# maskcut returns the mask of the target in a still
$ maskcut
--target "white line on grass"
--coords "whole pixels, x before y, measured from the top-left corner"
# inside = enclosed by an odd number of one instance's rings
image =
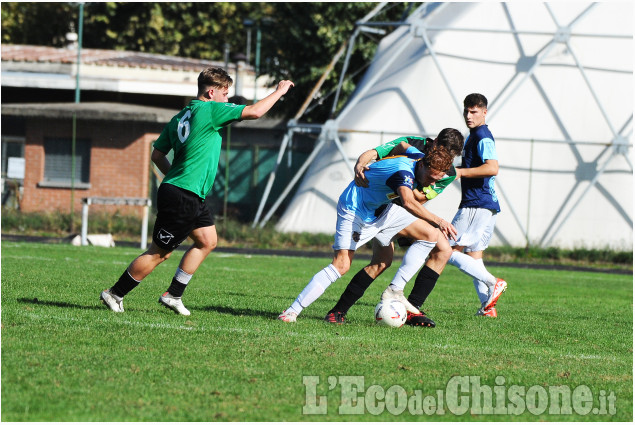
[[[128,265],[130,262],[116,261],[110,261],[96,260],[83,258],[81,259],[69,257],[65,257],[64,260],[68,262],[76,262],[98,264],[107,264],[124,265]],[[59,261],[53,258],[36,256],[18,255],[3,255],[3,258],[22,260],[50,261]]]
[[[112,324],[114,322],[119,324],[144,327],[169,329],[194,330],[194,328],[190,326],[166,324],[164,323],[149,323],[136,321],[120,320],[114,320],[99,318],[94,318],[92,321]],[[47,320],[66,321],[87,323],[86,318],[65,317],[61,316],[30,313],[26,313],[26,316],[38,320]]]
[[[616,360],[615,356],[593,355],[581,354],[577,355],[569,354],[562,357],[567,358],[568,358],[584,360],[596,360],[600,359],[605,360],[610,360],[614,361]]]

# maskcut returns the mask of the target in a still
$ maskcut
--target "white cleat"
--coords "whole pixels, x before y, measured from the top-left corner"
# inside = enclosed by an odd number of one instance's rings
[[[381,298],[383,300],[390,300],[392,299],[400,301],[406,308],[407,312],[415,314],[421,314],[420,310],[415,307],[408,301],[404,295],[403,290],[394,290],[390,286],[382,293]]]
[[[296,312],[289,310],[284,310],[283,313],[278,316],[278,320],[280,320],[287,323],[295,323],[298,315]]]
[[[185,308],[182,302],[181,297],[173,297],[169,292],[165,292],[164,294],[160,296],[158,302],[166,307],[171,309],[178,314],[186,316],[190,316],[190,311]]]
[[[485,311],[492,309],[496,304],[500,296],[507,289],[508,283],[502,279],[496,278],[496,284],[490,290],[489,297],[487,301],[482,305],[482,310]]]
[[[124,312],[123,303],[123,297],[119,297],[112,293],[110,289],[108,289],[101,292],[100,298],[103,304],[104,304],[108,307],[114,312],[120,313]]]

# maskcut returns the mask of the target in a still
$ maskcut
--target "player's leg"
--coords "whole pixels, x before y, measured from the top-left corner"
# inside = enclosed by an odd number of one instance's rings
[[[495,286],[496,278],[485,270],[482,260],[482,251],[477,251],[465,253],[458,250],[453,252],[451,259],[451,263],[464,273],[473,278],[474,287],[481,305],[486,302],[489,296],[490,287]]]
[[[295,322],[298,315],[307,307],[320,297],[328,287],[348,271],[352,262],[355,251],[351,250],[336,250],[332,263],[314,275],[310,281],[296,298],[290,307],[283,312],[278,318],[283,321],[288,322]]]
[[[159,302],[179,314],[188,316],[191,312],[183,305],[182,296],[193,275],[204,260],[217,245],[217,233],[214,225],[197,228],[193,230],[189,236],[193,240],[193,244],[186,252],[182,258],[168,289],[159,297]]]
[[[193,244],[184,255],[167,290],[159,297],[158,302],[168,308],[181,315],[191,315],[183,304],[181,297],[193,274],[211,251],[216,247],[217,237],[212,212],[204,200],[192,192],[173,186],[167,191],[167,195],[159,199],[158,205],[159,213],[157,217],[157,223],[161,222],[167,229],[156,230],[157,236],[154,240],[165,239],[167,243],[171,243],[174,250],[189,236],[193,240]],[[161,235],[174,235],[174,241],[170,242],[172,238],[161,238]],[[167,218],[166,210],[170,212],[171,217]],[[170,205],[166,205],[166,200],[171,201]],[[160,185],[169,187],[172,185]]]
[[[143,253],[136,258],[126,269],[115,284],[109,289],[102,291],[100,298],[113,312],[123,312],[123,297],[130,292],[161,263],[170,257],[171,251],[161,248],[153,241],[150,247]]]
[[[507,284],[501,279],[496,278],[486,269],[482,260],[483,252],[487,247],[492,236],[497,216],[495,211],[479,208],[465,208],[458,211],[453,221],[453,225],[457,228],[459,235],[451,257],[448,262],[472,278],[481,306],[487,308],[479,310],[478,314],[494,306],[500,295],[506,288]]]
[[[435,228],[424,220],[417,219],[399,232],[398,236],[408,237],[414,241],[405,254],[401,264],[389,286],[382,295],[382,299],[397,299],[403,303],[406,307],[407,311],[411,313],[420,314],[419,309],[412,305],[403,295],[403,290],[408,281],[414,276],[424,263],[428,255],[435,247],[438,239],[442,236],[439,230]]]
[[[452,250],[446,238],[444,237],[439,237],[436,245],[429,255],[425,264],[419,271],[415,279],[413,288],[407,300],[414,306],[420,310],[427,298],[434,288],[438,279],[451,255]],[[432,327],[436,326],[435,322],[426,315],[422,310],[420,314],[409,314],[406,323],[412,326]]]
[[[352,279],[333,308],[328,312],[325,318],[326,322],[341,324],[345,322],[345,316],[350,308],[361,298],[365,291],[376,278],[391,265],[394,251],[394,246],[392,243],[387,246],[382,246],[377,240],[373,240],[373,255],[370,263],[356,274]]]
[[[496,278],[486,270],[481,259],[472,255],[473,254],[478,255],[478,252],[463,253],[462,251],[463,247],[454,247],[454,249],[448,263],[456,267],[465,274],[473,278],[477,294],[481,303],[483,303],[487,298],[489,293],[489,289],[496,284]]]

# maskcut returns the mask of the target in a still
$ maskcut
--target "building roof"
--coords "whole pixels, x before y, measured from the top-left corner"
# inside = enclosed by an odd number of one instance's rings
[[[220,62],[137,52],[99,49],[81,48],[81,63],[88,65],[97,65],[115,67],[128,67],[199,72],[204,68],[210,66],[225,66]],[[78,52],[76,48],[59,48],[44,46],[22,45],[8,45],[2,44],[1,49],[2,62],[11,62],[72,64],[76,64]]]
[[[2,116],[34,117],[43,118],[72,118],[74,113],[78,119],[84,119],[118,121],[131,121],[157,123],[167,123],[179,110],[118,103],[98,102],[92,103],[57,103],[35,104],[31,103],[23,104],[2,104]]]
[[[1,114],[4,116],[29,117],[60,119],[72,118],[74,113],[78,119],[93,120],[124,121],[130,121],[165,124],[180,111],[174,109],[144,106],[112,102],[84,102],[80,103],[38,103],[2,104]],[[247,120],[236,122],[233,126],[246,129],[260,129],[282,130],[286,129],[286,120],[282,118],[265,116],[257,120]]]
[[[183,96],[189,97],[195,95],[197,88],[197,78],[202,69],[210,66],[225,67],[223,62],[139,52],[82,48],[80,54],[81,59],[79,69],[81,90],[89,90],[128,93],[160,93],[164,95]],[[75,90],[78,70],[77,63],[78,52],[76,48],[59,48],[44,46],[1,44],[2,75],[2,87],[15,87]],[[228,72],[234,81],[229,93],[230,97],[237,95],[261,99],[270,93],[272,88],[269,84],[269,76],[263,75],[254,80],[254,69],[243,62],[227,64]]]

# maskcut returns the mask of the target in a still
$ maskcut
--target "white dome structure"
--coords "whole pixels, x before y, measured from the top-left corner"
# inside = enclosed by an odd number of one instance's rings
[[[462,118],[464,96],[478,91],[489,99],[487,123],[495,138],[500,170],[495,183],[502,209],[491,245],[633,249],[633,166],[631,162],[633,127],[633,4],[629,2],[543,2],[425,3],[398,28],[381,41],[374,59],[359,86],[337,118],[321,127],[320,141],[295,196],[276,226],[280,231],[334,232],[337,198],[353,178],[352,165],[362,152],[400,136],[421,135],[434,138],[441,129],[453,126],[467,136],[468,130]],[[460,185],[457,181],[425,207],[451,221],[460,201]]]

